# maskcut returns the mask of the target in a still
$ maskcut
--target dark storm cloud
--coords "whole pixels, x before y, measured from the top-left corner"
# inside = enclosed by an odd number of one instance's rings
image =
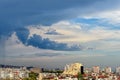
[[[18,38],[24,45],[29,46],[29,45],[35,47],[42,49],[46,49],[59,50],[67,51],[69,50],[73,51],[76,50],[80,50],[83,48],[80,46],[76,46],[76,45],[69,47],[68,46],[66,43],[60,43],[53,41],[48,38],[43,38],[39,35],[34,34],[32,37],[28,38],[29,34],[29,30],[25,28],[21,28],[17,30],[16,31],[16,35]]]
[[[77,17],[77,16],[82,15],[89,14],[87,13],[94,12],[92,13],[103,10],[107,10],[118,7],[120,1],[118,0],[91,0],[93,1],[89,0],[0,0],[0,35],[7,34],[13,30],[17,28],[23,27],[27,25],[35,24],[50,25],[61,20],[66,20]]]
[[[49,39],[50,38],[42,38],[41,36],[34,34],[32,38],[31,36],[31,38],[27,40],[27,45],[30,45],[38,48],[45,49],[59,50],[68,51],[81,50],[81,47],[75,45],[70,47],[65,43],[58,43]]]
[[[29,30],[24,28],[20,28],[19,30],[16,30],[16,34],[19,40],[24,44],[26,44],[29,34]]]

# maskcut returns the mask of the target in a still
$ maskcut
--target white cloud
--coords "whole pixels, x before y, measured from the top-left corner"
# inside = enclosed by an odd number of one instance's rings
[[[57,23],[56,23],[50,26],[35,25],[38,27],[36,27],[28,26],[29,31],[30,29],[30,35],[28,36],[32,36],[34,34],[40,35],[44,38],[48,38],[52,40],[53,41],[61,42],[64,43],[68,43],[68,45],[76,44],[80,45],[79,44],[83,46],[86,50],[88,48],[99,49],[103,49],[101,50],[108,49],[119,49],[120,47],[119,48],[120,41],[119,43],[120,37],[120,32],[119,28],[118,30],[112,29],[114,30],[110,29],[107,29],[107,27],[95,26],[88,29],[83,29],[86,28],[83,24],[81,28],[81,23],[72,23],[68,21],[62,21]],[[49,35],[44,33],[51,29],[52,29],[61,34],[63,35]]]
[[[26,46],[20,42],[16,35],[15,31],[11,36],[12,37],[9,37],[5,44],[5,53],[6,57],[10,57],[17,58],[15,57],[19,58],[21,57],[25,58],[23,57],[27,58],[31,58],[32,57],[36,58],[39,57],[37,58],[41,57],[45,58],[49,57],[49,54],[51,56],[52,54],[53,58],[56,57],[61,57],[59,58],[64,57],[68,57],[66,56],[71,57],[76,55],[79,55],[81,57],[91,57],[100,56],[104,56],[101,54],[96,54],[90,55],[92,54],[87,54],[86,52],[83,54],[78,54],[78,53],[79,51],[78,52],[74,51],[73,51],[70,53],[67,52],[69,51],[60,51],[48,50],[44,49],[46,50],[42,49],[40,49],[30,46]],[[73,53],[77,53],[77,54],[73,54]],[[56,56],[53,56],[54,55]]]
[[[116,25],[120,24],[120,10],[118,8],[117,10],[103,11],[98,13],[94,13],[86,16],[81,16],[87,19],[89,19],[96,18],[101,20],[101,22],[108,22],[110,24]]]
[[[77,42],[78,43],[93,41],[101,39],[105,39],[112,38],[119,39],[120,37],[120,30],[109,30],[106,28],[101,28],[101,26],[96,26],[95,28],[91,28],[87,30],[87,31],[82,28],[84,27],[81,27],[81,25],[77,23],[73,23],[66,21],[61,21],[63,22],[59,22],[54,24],[50,26],[37,26],[37,28],[35,27],[28,26],[29,31],[30,29],[30,35],[28,36],[32,36],[34,34],[40,35],[45,38],[50,38],[50,39],[58,42],[75,43]],[[44,33],[46,32],[50,29],[52,29],[57,30],[55,31],[59,33],[61,34],[63,35],[49,35]]]
[[[98,27],[96,27],[94,28],[88,31],[91,31],[89,32],[95,35],[95,37],[98,37],[98,39],[109,39],[113,38],[116,39],[120,39],[120,30],[111,30],[104,28]]]
[[[98,15],[99,16],[102,18],[103,18],[107,19],[105,20],[112,24],[120,24],[119,20],[120,22],[120,10],[114,10],[116,11],[112,11],[104,12]]]
[[[102,50],[107,49],[120,49],[119,44],[120,46],[120,41],[119,43],[120,37],[120,30],[109,30],[109,29],[98,26],[86,30],[82,29],[85,27],[81,27],[81,24],[76,23],[72,23],[68,21],[63,21],[56,23],[50,26],[34,25],[26,27],[29,29],[30,33],[29,37],[30,37],[34,34],[36,34],[42,36],[44,38],[49,38],[50,40],[59,42],[68,43],[69,45],[74,44],[79,44],[87,48],[102,49]],[[18,56],[22,55],[26,56],[33,55],[37,53],[42,53],[41,56],[44,53],[48,53],[46,54],[53,53],[60,53],[60,55],[67,55],[65,54],[61,54],[61,52],[59,52],[52,50],[46,50],[35,48],[31,46],[26,46],[24,45],[20,42],[15,34],[15,32],[6,42],[5,51],[7,56]],[[54,35],[44,34],[51,29],[52,29],[61,34],[63,35]],[[87,55],[83,55],[83,57],[85,56]],[[115,41],[116,40],[118,41]]]
[[[102,63],[101,58],[106,58],[106,57],[109,57],[109,53],[105,54],[105,52],[104,51],[105,49],[104,50],[103,49],[99,51],[96,51],[96,50],[90,50],[90,51],[89,50],[87,51],[87,50],[83,50],[83,51],[53,51],[53,50],[43,50],[43,49],[38,49],[31,46],[26,46],[21,43],[16,36],[15,33],[10,38],[8,38],[8,40],[6,41],[6,45],[5,48],[6,48],[6,60],[5,59],[6,63],[8,63],[8,64],[15,64],[16,65],[16,64],[23,65],[24,64],[24,65],[34,65],[34,66],[41,66],[42,65],[43,68],[44,66],[49,66],[50,67],[51,66],[51,67],[60,67],[60,66],[63,66],[64,64],[66,64],[66,63],[72,63],[72,62],[82,62],[82,63],[88,64],[89,63],[89,65],[92,64],[94,62],[94,64],[98,64],[100,60]],[[109,34],[110,33],[111,34],[111,33],[116,33],[113,31],[113,32],[110,31],[109,30],[104,30],[105,29],[95,28],[89,31],[88,33],[86,33],[87,35],[93,35],[94,34],[94,36],[101,35],[102,36],[103,35],[104,37],[101,37],[102,39],[105,39],[105,36],[107,36],[106,38],[108,39],[108,35],[107,34]],[[92,45],[97,44],[97,47],[99,47],[100,50],[100,46],[101,48],[106,48],[107,46],[108,48],[110,47],[113,46],[112,44],[111,45],[109,44],[109,45],[105,44],[105,42],[102,42],[100,43],[101,40],[99,41],[99,39],[98,38],[96,38],[97,40],[95,40],[99,42],[93,43],[95,39],[92,40],[91,41],[88,41],[88,43],[90,42],[91,44],[89,44],[87,46],[92,44]],[[59,54],[58,56],[53,56],[51,57],[51,56],[49,57],[49,54],[51,55],[51,54],[53,55],[53,54]],[[43,55],[45,53],[45,55],[47,55],[48,54],[48,56],[42,56],[42,57],[40,55]],[[37,53],[37,54],[41,54],[37,56],[34,56]],[[98,61],[94,61],[94,59],[98,60]],[[112,34],[113,36],[117,34]],[[75,31],[72,32],[75,34]],[[76,35],[78,35],[76,31]],[[109,37],[112,35],[109,35]],[[87,44],[87,42],[84,43]],[[58,63],[61,63],[61,64],[58,64]],[[104,36],[105,33],[106,35]],[[62,35],[63,37],[64,35]],[[116,36],[116,38],[118,37]],[[50,37],[51,39],[52,37]],[[75,37],[76,39],[77,37]],[[91,41],[93,41],[92,43]],[[115,47],[116,45],[114,45]],[[116,43],[116,44],[119,42]],[[116,61],[116,60],[113,60]],[[99,31],[99,30],[101,30]],[[100,32],[100,31],[102,31]],[[114,51],[113,52],[114,53]],[[93,58],[95,58],[93,59]],[[82,30],[82,29],[81,29]],[[97,30],[98,30],[98,31]],[[110,32],[111,32],[111,33]],[[43,34],[44,35],[44,34]],[[67,34],[66,35],[67,35]],[[83,35],[84,35],[84,34]],[[99,43],[99,44],[98,43]],[[119,47],[119,46],[118,46]],[[113,54],[112,54],[113,55]],[[111,59],[111,58],[110,58]],[[107,61],[107,60],[106,61]],[[32,63],[32,64],[31,64]]]
[[[55,51],[51,50],[48,50],[40,49],[30,46],[25,46],[17,37],[15,32],[11,35],[12,36],[7,39],[9,40],[6,40],[5,45],[5,54],[7,58],[7,56],[12,57],[22,57],[20,56],[25,57],[23,56],[27,57],[26,56],[30,57],[32,54],[33,56],[38,53],[41,54],[45,53],[46,54],[53,53],[54,55]]]

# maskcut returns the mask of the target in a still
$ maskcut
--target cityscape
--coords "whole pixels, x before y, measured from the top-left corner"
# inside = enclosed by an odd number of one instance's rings
[[[120,0],[0,0],[0,80],[120,80]]]
[[[117,67],[114,72],[111,67],[108,67],[100,68],[100,66],[93,66],[90,68],[85,67],[85,66],[80,63],[72,63],[70,64],[66,64],[64,68],[65,69],[58,69],[60,68],[53,69],[49,69],[34,67],[17,66],[7,65],[1,65],[0,68],[0,80],[120,80],[120,67]]]

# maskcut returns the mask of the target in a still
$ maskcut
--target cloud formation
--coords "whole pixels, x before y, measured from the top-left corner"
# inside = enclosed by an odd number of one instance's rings
[[[60,43],[53,40],[53,41],[48,38],[43,38],[41,35],[43,34],[36,35],[38,34],[31,34],[33,35],[29,37],[30,34],[29,29],[23,28],[16,30],[15,34],[16,32],[16,35],[21,42],[26,46],[31,46],[36,47],[42,49],[46,49],[57,50],[61,50],[65,51],[63,50],[69,51],[67,50],[71,51],[76,50],[80,50],[83,48],[80,46],[74,45],[68,46],[68,44],[66,43]],[[46,34],[46,33],[47,32],[43,33]],[[15,33],[11,34],[12,35]],[[48,33],[47,35],[49,35]]]
[[[108,60],[109,61],[114,58],[108,55],[116,55],[117,59],[115,59],[113,63],[119,63],[119,59],[118,57],[120,50],[120,21],[119,23],[120,17],[120,0],[66,0],[0,0],[0,44],[3,43],[0,46],[0,55],[5,57],[6,55],[7,59],[6,63],[14,63],[15,61],[16,65],[19,61],[21,63],[25,61],[27,61],[24,63],[29,63],[33,62],[33,65],[37,60],[42,64],[46,63],[50,63],[50,61],[52,65],[55,61],[56,65],[58,62],[62,64],[66,61],[66,63],[79,60],[88,62],[89,64],[90,62],[99,63],[102,57],[103,60],[100,63],[105,62],[104,59],[106,60],[106,64]],[[82,49],[85,48],[84,50],[80,51],[78,51],[78,55],[74,50]],[[12,34],[16,35],[14,36],[5,36],[12,33],[12,32],[16,32]],[[61,51],[64,50],[60,55],[55,51]],[[34,61],[30,58],[33,57],[36,59]],[[82,55],[82,53],[84,54],[86,53],[90,55]],[[64,53],[68,55],[66,55],[61,56],[61,54],[65,54]],[[103,54],[107,54],[107,57],[103,55]],[[60,59],[64,56],[63,60]],[[34,26],[29,26],[31,25],[36,25]],[[73,51],[68,51],[68,50],[72,50]],[[95,60],[93,60],[93,56]],[[6,38],[9,37],[10,39]],[[52,60],[51,58],[52,55]]]
[[[78,17],[79,16],[86,16],[95,13],[97,14],[105,11],[106,10],[111,11],[109,10],[118,9],[119,11],[119,5],[120,1],[118,0],[115,1],[111,0],[95,0],[91,1],[85,0],[75,0],[77,1],[69,0],[62,0],[58,1],[54,0],[49,1],[47,0],[34,0],[36,1],[30,0],[12,0],[13,1],[5,0],[0,0],[0,27],[0,35],[4,35],[9,33],[7,32],[10,32],[16,29],[17,28],[25,27],[27,25],[37,24],[46,25],[50,25],[63,20],[67,20]],[[112,6],[110,6],[114,4],[116,5]],[[105,7],[104,5],[105,3]]]
[[[55,32],[57,31],[53,29],[49,29],[45,34],[52,35],[63,35],[61,34],[57,32]]]
[[[31,46],[25,46],[18,38],[14,32],[13,35],[10,37],[9,38],[6,42],[6,46],[5,47],[6,51],[5,52],[5,57],[6,55],[5,60],[6,64],[21,65],[28,65],[32,66],[31,65],[44,67],[48,66],[50,69],[50,67],[53,68],[59,67],[63,68],[65,64],[77,62],[81,62],[82,63],[86,65],[84,66],[92,67],[90,66],[102,64],[106,66],[106,64],[112,66],[116,64],[119,64],[119,55],[120,49],[116,50],[117,49],[105,49],[111,46],[111,40],[108,46],[106,42],[102,43],[96,42],[95,45],[96,43],[98,48],[99,46],[103,48],[103,49],[99,50],[101,49],[95,50],[96,49],[91,50],[75,51],[59,51],[43,49],[39,49],[35,47]],[[113,55],[116,59],[113,60],[113,63],[108,63],[110,62],[108,61],[113,59]],[[91,43],[90,46],[94,44],[92,43]],[[118,42],[115,44],[118,44],[119,40]],[[60,63],[62,64],[57,64]],[[104,45],[104,49],[103,47]],[[87,45],[88,47],[88,44]]]
[[[41,36],[34,34],[33,37],[32,37],[27,41],[27,45],[31,45],[35,47],[41,48],[42,49],[46,49],[59,50],[64,50],[62,51],[67,50],[67,51],[70,50],[68,51],[77,50],[81,50],[79,46],[72,46],[68,47],[66,43],[58,43],[54,41],[52,41],[47,38],[43,39]]]

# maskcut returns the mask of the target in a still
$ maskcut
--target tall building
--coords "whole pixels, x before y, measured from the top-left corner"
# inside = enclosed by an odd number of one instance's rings
[[[95,73],[99,73],[100,71],[100,67],[98,66],[94,66],[93,69],[94,74]]]
[[[111,67],[106,67],[105,70],[106,73],[111,73],[112,72]]]
[[[120,67],[117,67],[116,69],[116,73],[120,75]]]
[[[80,70],[81,74],[84,74],[84,65],[83,67],[82,65]]]
[[[63,74],[67,75],[65,74],[70,75],[76,75],[80,72],[82,75],[84,72],[84,68],[82,64],[78,63],[72,63],[74,64],[67,65],[65,66]]]

